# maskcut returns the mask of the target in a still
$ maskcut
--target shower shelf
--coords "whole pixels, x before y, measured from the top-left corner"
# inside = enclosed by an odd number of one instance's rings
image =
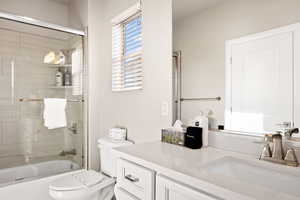
[[[74,87],[72,86],[51,86],[50,89],[71,89]]]
[[[70,68],[73,66],[70,64],[62,65],[50,64],[46,64],[48,67],[53,68]]]

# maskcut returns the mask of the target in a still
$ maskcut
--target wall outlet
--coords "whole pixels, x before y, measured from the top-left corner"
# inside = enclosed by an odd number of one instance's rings
[[[168,116],[169,112],[169,106],[168,102],[164,101],[161,103],[161,116]]]

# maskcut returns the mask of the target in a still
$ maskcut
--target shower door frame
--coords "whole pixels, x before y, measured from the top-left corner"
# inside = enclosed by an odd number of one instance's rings
[[[174,51],[173,54],[173,58],[175,62],[175,67],[173,62],[173,108],[174,106],[173,113],[173,123],[177,120],[181,120],[181,107],[182,89],[182,53],[179,49],[179,51]]]
[[[82,30],[75,29],[68,27],[50,23],[29,17],[18,15],[13,14],[4,12],[0,12],[0,19],[3,19],[11,21],[17,22],[34,26],[48,29],[76,35],[78,35],[82,37],[83,52],[83,87],[82,85],[83,91],[83,127],[83,150],[82,148],[83,154],[83,166],[81,166],[85,169],[89,169],[89,146],[88,121],[88,92],[87,88],[88,84],[88,57],[87,52],[88,48],[88,40],[87,35],[88,28],[86,27],[84,31]]]
[[[12,14],[10,13],[0,12],[0,18],[21,23],[45,28],[62,32],[74,34],[82,36],[86,36],[85,31],[74,29],[72,28],[59,25],[50,23],[36,19],[24,16]]]

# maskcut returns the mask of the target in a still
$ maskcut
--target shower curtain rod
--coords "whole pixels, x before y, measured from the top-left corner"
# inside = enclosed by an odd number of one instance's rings
[[[61,31],[62,32],[74,34],[82,36],[86,35],[84,31],[71,28],[63,26],[50,23],[39,20],[32,18],[24,16],[17,15],[3,12],[0,12],[0,18],[8,20],[22,23],[31,25],[45,28],[53,30]]]

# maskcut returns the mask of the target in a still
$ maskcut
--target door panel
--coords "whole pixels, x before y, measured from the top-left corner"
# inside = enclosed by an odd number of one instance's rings
[[[231,46],[232,65],[231,66],[231,115],[229,115],[230,120],[226,120],[226,129],[232,130],[263,133],[276,130],[276,124],[293,121],[293,36],[292,32],[288,33],[283,33],[263,38],[235,44]]]

